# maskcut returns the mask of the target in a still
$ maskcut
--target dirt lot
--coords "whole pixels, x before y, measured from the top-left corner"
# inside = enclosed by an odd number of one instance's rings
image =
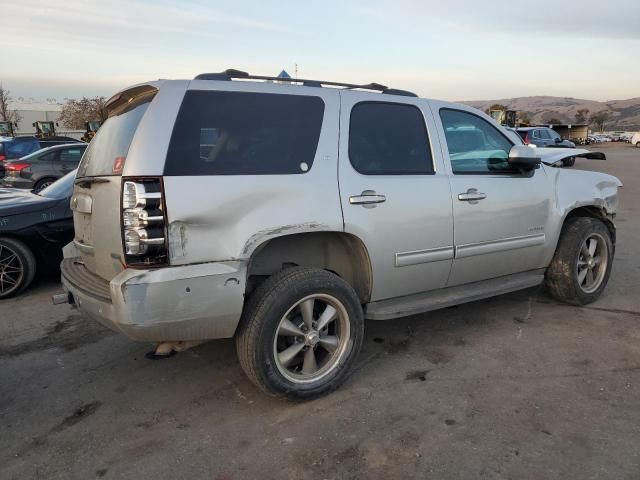
[[[418,478],[640,479],[640,150],[626,145],[606,145],[609,162],[578,160],[576,167],[613,173],[623,180],[622,209],[618,219],[618,248],[611,281],[601,300],[585,309],[556,304],[539,288],[424,315],[390,322],[368,322],[364,348],[356,372],[337,393],[312,402],[294,405],[265,397],[246,380],[237,362],[232,341],[215,341],[167,360],[153,361],[143,358],[150,347],[109,332],[66,306],[51,306],[49,296],[59,289],[55,280],[42,281],[26,295],[0,305],[0,478],[161,478]]]

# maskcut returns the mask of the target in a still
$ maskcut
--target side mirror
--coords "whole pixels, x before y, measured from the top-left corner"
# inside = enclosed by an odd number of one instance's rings
[[[555,139],[555,143],[561,143],[563,141],[562,138],[560,138],[556,137]]]
[[[514,145],[509,152],[508,162],[511,166],[525,170],[532,170],[539,167],[541,160],[536,154],[535,149],[525,145]]]

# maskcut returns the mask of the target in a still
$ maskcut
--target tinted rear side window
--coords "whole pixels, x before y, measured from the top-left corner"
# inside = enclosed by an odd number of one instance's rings
[[[429,174],[434,173],[432,158],[423,116],[419,109],[410,105],[375,102],[363,102],[355,105],[351,112],[349,138],[349,159],[357,172],[368,175]]]
[[[324,111],[324,103],[320,97],[290,95],[212,91],[188,91],[185,96],[177,118],[168,151],[164,174],[175,176],[200,175],[238,175],[301,174],[309,170],[312,166],[318,144]]]

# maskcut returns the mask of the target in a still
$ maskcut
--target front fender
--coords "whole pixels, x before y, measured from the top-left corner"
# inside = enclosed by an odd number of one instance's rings
[[[554,206],[553,219],[550,223],[553,227],[548,230],[549,237],[555,248],[549,250],[547,264],[551,261],[566,218],[576,209],[588,207],[608,218],[613,226],[612,220],[616,215],[618,208],[618,188],[623,186],[622,182],[614,176],[597,172],[568,169],[562,169],[543,166],[549,178],[553,184]]]
[[[589,171],[561,169],[550,169],[555,175],[554,183],[555,185],[556,205],[563,219],[570,213],[577,208],[588,206],[602,209],[607,216],[615,217],[618,207],[618,189],[624,185],[618,178],[611,175]]]

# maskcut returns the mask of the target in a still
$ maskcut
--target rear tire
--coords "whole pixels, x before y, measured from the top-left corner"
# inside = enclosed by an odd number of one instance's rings
[[[56,181],[58,179],[52,178],[43,178],[36,182],[34,186],[33,190],[37,193],[46,188]]]
[[[347,378],[353,367],[362,344],[364,331],[363,311],[356,293],[350,285],[335,274],[320,269],[296,267],[286,269],[268,278],[251,295],[245,306],[242,318],[235,337],[237,352],[241,366],[251,381],[268,394],[293,400],[302,400],[316,397],[336,389]]]
[[[546,286],[553,297],[563,302],[574,305],[585,305],[597,300],[606,286],[610,275],[614,254],[614,248],[608,227],[600,220],[589,217],[575,217],[567,220],[563,228],[553,260],[547,270],[545,277]]]
[[[36,261],[33,253],[28,246],[21,241],[9,238],[0,238],[0,299],[8,298],[17,295],[31,284],[35,276],[36,270]]]

